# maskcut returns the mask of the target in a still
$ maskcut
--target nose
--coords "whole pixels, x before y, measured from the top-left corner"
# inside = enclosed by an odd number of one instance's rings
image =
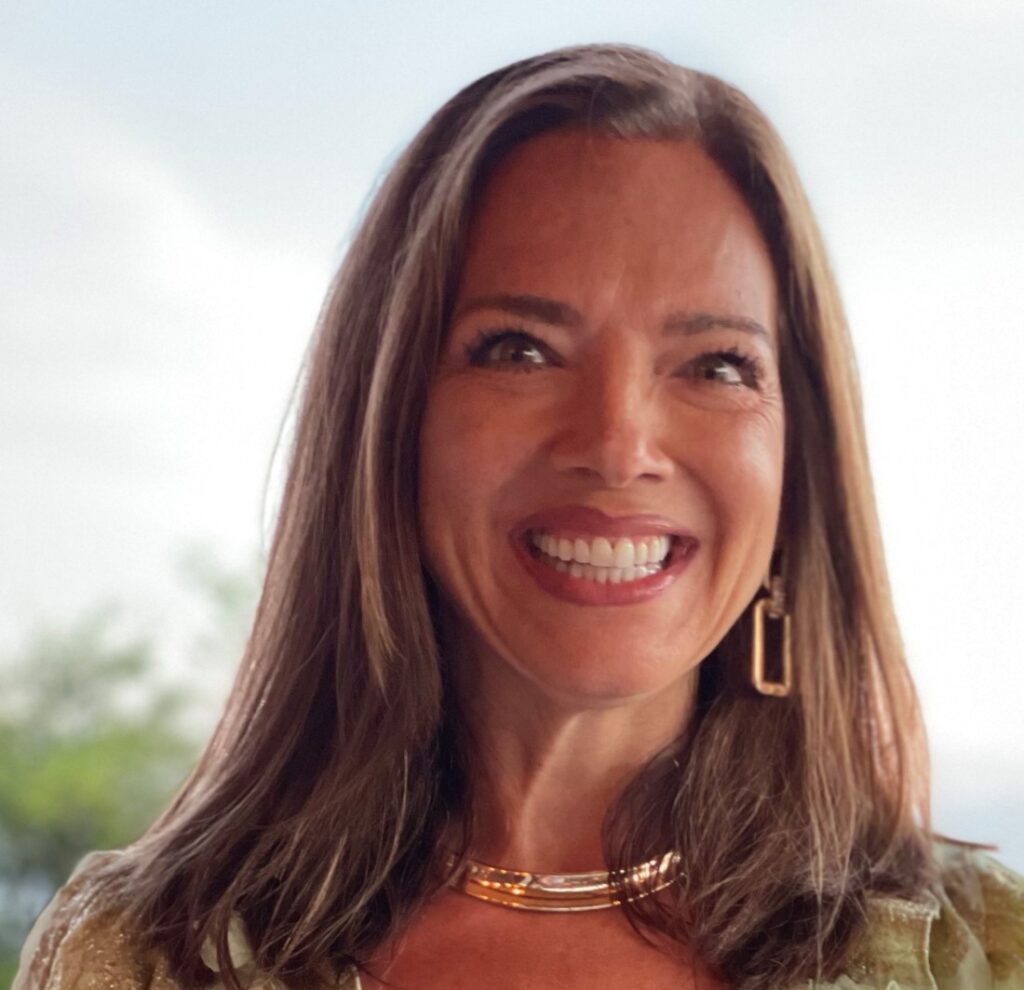
[[[631,360],[621,353],[609,355],[585,373],[580,372],[566,392],[565,400],[558,412],[561,421],[550,450],[553,465],[558,471],[597,478],[609,488],[624,488],[639,480],[655,481],[667,478],[672,470],[672,461],[663,447],[664,430],[663,411],[659,403],[653,375],[644,372],[639,361]]]

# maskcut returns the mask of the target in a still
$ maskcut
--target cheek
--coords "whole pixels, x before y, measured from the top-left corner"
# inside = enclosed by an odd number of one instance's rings
[[[712,534],[704,561],[706,606],[709,619],[719,636],[732,625],[759,587],[777,531],[781,501],[784,448],[782,416],[758,416],[718,420],[713,431],[716,443],[703,445],[690,461],[695,475],[699,475],[709,515],[708,532]]]
[[[784,424],[780,412],[772,415],[746,417],[727,423],[719,422],[713,432],[714,442],[702,445],[699,469],[723,531],[761,529],[775,525],[781,499],[784,456]]]
[[[438,384],[429,397],[420,434],[419,466],[421,527],[428,547],[435,549],[445,534],[468,528],[475,530],[498,511],[501,492],[517,474],[523,458],[522,444],[515,441],[524,434],[513,415],[495,415],[495,402],[475,389],[460,388],[454,383]]]
[[[737,502],[748,502],[753,506],[769,501],[778,495],[781,489],[783,454],[782,440],[757,428],[743,431],[731,447],[732,454],[723,468],[722,476],[730,494]]]
[[[481,468],[487,469],[481,458],[487,448],[486,427],[477,416],[474,403],[461,401],[457,390],[438,388],[428,400],[420,441],[420,473],[423,502],[431,503],[467,495],[476,487],[476,477]]]
[[[418,480],[419,514],[422,537],[429,558],[434,558],[443,534],[440,527],[444,520],[443,506],[449,503],[459,492],[458,466],[461,462],[454,448],[460,434],[454,426],[452,412],[432,395],[427,404],[421,429],[419,444]]]

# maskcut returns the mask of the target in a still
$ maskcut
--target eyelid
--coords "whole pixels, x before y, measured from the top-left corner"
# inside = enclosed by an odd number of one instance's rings
[[[489,348],[495,346],[502,341],[510,339],[522,339],[545,353],[546,361],[552,366],[561,366],[561,360],[550,346],[542,338],[519,325],[510,324],[479,330],[471,341],[466,343],[464,349],[467,360],[471,363],[477,362],[480,356]],[[529,364],[524,364],[520,366],[527,369]]]
[[[490,363],[480,359],[488,349],[507,339],[521,339],[545,353],[545,364],[511,362],[518,370],[525,371],[535,370],[542,367],[562,367],[562,362],[553,349],[542,337],[518,324],[506,324],[478,330],[473,339],[464,345],[466,359],[472,364],[483,367]],[[721,383],[730,388],[742,387],[761,392],[766,375],[764,363],[753,350],[732,343],[715,348],[709,348],[684,362],[680,369],[692,367],[696,363],[716,357],[735,368],[742,376],[749,374],[753,380],[751,384]],[[739,362],[727,360],[731,357],[739,358]]]
[[[763,361],[751,351],[736,345],[730,345],[707,350],[686,362],[684,367],[689,367],[695,363],[710,358],[718,358],[724,362],[729,364],[742,376],[745,372],[749,373],[753,380],[752,385],[743,384],[748,388],[758,391],[762,390],[766,373]],[[739,358],[739,362],[728,361],[729,357]],[[733,384],[726,387],[738,387]]]

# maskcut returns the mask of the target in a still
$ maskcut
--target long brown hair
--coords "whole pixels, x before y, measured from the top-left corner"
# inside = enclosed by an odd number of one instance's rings
[[[935,878],[930,846],[927,750],[891,600],[868,462],[856,368],[840,299],[810,207],[783,143],[766,117],[737,88],[636,46],[601,44],[566,48],[517,62],[472,82],[433,115],[390,170],[367,208],[325,302],[308,359],[289,470],[253,629],[221,721],[189,779],[160,819],[108,872],[148,942],[163,949],[183,983],[204,982],[199,945],[212,933],[227,970],[227,921],[234,910],[246,920],[260,966],[300,987],[367,957],[409,919],[439,883],[437,847],[443,829],[460,824],[464,854],[471,842],[472,800],[465,768],[472,754],[444,662],[439,595],[421,560],[416,522],[418,426],[450,311],[472,209],[489,174],[510,148],[548,129],[573,125],[629,139],[692,139],[717,162],[745,198],[769,247],[778,279],[780,347],[787,429],[780,537],[794,641],[795,689],[788,698],[761,697],[748,688],[749,609],[701,665],[696,712],[680,740],[641,770],[604,821],[605,857],[614,869],[678,848],[684,876],[667,898],[640,900],[623,908],[638,929],[686,941],[719,976],[738,990],[759,990],[834,973],[861,926],[869,892],[914,895]]]

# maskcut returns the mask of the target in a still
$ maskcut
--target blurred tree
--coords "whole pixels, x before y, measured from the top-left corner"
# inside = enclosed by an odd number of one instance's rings
[[[65,628],[36,627],[17,656],[0,659],[0,987],[11,984],[18,952],[33,918],[88,850],[121,848],[138,837],[162,809],[183,780],[197,754],[200,741],[181,717],[202,701],[195,683],[186,688],[160,683],[156,645],[151,638],[119,633],[116,621],[123,610],[112,603],[96,607]],[[193,640],[207,670],[211,662],[226,671],[233,666],[254,605],[258,581],[248,570],[232,572],[219,564],[212,553],[193,547],[179,562],[180,571],[205,604],[204,626]]]
[[[123,643],[113,642],[112,623],[116,610],[110,605],[98,607],[61,633],[46,629],[35,633],[23,658],[0,669],[0,749],[6,757],[0,765],[0,869],[6,881],[61,882],[86,850],[115,847],[138,836],[181,779],[194,755],[194,745],[175,728],[174,720],[186,697],[182,690],[152,685],[152,643],[140,639]]]

